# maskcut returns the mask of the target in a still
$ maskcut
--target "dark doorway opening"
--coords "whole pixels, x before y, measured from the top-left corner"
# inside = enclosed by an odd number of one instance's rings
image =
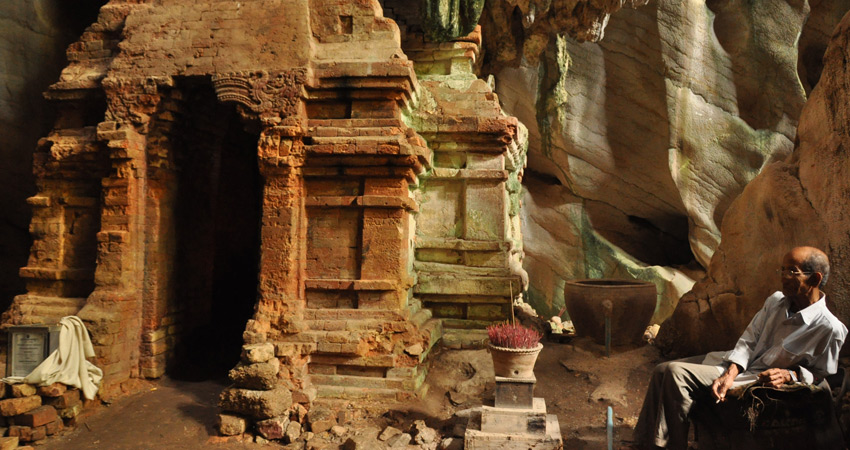
[[[184,330],[176,345],[167,372],[174,378],[192,380],[221,378],[238,362],[243,341],[242,334],[253,312],[257,297],[262,185],[257,162],[257,135],[245,131],[243,122],[233,106],[219,104],[213,91],[207,84],[185,88],[179,132],[171,134],[180,140],[174,156],[177,172],[174,197],[175,269],[172,283],[173,303],[177,304]]]

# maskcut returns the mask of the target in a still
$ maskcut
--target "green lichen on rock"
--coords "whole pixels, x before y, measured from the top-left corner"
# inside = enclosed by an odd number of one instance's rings
[[[550,46],[544,61],[540,66],[539,87],[540,96],[536,102],[538,127],[541,137],[541,150],[545,156],[552,156],[553,136],[562,134],[563,125],[566,121],[564,114],[564,105],[568,103],[569,94],[567,90],[567,74],[571,61],[567,46],[567,38],[559,35]]]
[[[467,35],[473,31],[477,25],[481,15],[485,0],[422,0],[423,21],[422,25],[427,39],[433,42],[446,42]]]

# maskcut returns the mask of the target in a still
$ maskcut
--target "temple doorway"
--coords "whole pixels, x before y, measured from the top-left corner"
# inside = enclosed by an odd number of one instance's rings
[[[146,278],[165,285],[148,293],[145,304],[152,303],[157,314],[145,315],[160,321],[149,325],[166,330],[169,339],[164,371],[173,378],[193,380],[220,378],[238,362],[246,322],[251,317],[257,296],[261,209],[261,181],[257,161],[257,134],[245,131],[245,124],[233,106],[219,103],[211,86],[205,82],[184,81],[164,100],[148,138],[149,166],[148,206],[158,224],[146,227],[148,235]]]

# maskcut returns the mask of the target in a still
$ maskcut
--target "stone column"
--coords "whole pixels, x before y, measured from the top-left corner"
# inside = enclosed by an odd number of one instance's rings
[[[34,156],[34,171],[37,178],[38,193],[27,200],[34,211],[30,226],[33,242],[27,266],[20,269],[20,275],[27,281],[27,294],[16,297],[12,306],[3,315],[3,324],[56,323],[62,316],[76,314],[93,288],[97,224],[99,215],[99,178],[105,171],[106,162],[96,141],[94,127],[59,128],[40,141]]]
[[[257,311],[245,334],[246,343],[262,342],[281,333],[290,334],[303,331],[305,239],[304,189],[301,168],[303,161],[303,131],[298,119],[290,119],[286,125],[267,126],[261,134],[258,151],[260,170],[263,180],[262,218],[259,287],[259,294]]]
[[[97,268],[95,272],[95,289],[79,314],[88,327],[97,355],[93,362],[105,372],[100,394],[101,398],[108,399],[120,394],[120,385],[131,377],[139,376],[139,360],[141,324],[142,282],[144,278],[144,222],[145,202],[147,125],[159,101],[156,84],[162,80],[119,80],[105,79],[104,84],[109,105],[105,121],[97,126],[97,138],[106,144],[112,169],[103,182],[103,201],[101,215],[101,229],[98,235]]]

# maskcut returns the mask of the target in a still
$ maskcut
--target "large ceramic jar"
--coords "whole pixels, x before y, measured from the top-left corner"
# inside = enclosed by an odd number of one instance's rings
[[[595,342],[605,345],[605,317],[610,314],[611,332],[611,345],[622,345],[639,343],[656,307],[657,299],[656,287],[653,283],[636,280],[610,279],[583,279],[566,282],[564,292],[565,306],[578,336],[590,336]]]

